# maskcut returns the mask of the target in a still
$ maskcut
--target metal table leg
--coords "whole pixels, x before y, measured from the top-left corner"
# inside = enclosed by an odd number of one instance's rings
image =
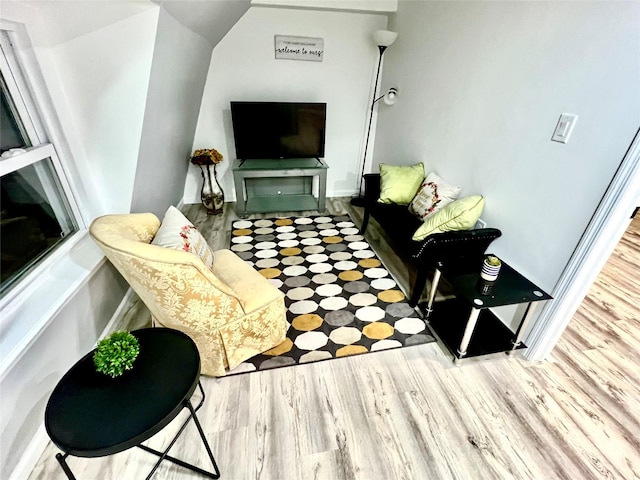
[[[512,349],[506,353],[509,354],[513,354],[517,348],[521,345],[523,337],[527,327],[531,320],[536,309],[537,303],[535,302],[530,302],[527,307],[519,326],[516,332],[514,340],[512,340]]]
[[[464,357],[467,353],[467,348],[474,330],[481,310],[476,308],[472,307],[471,312],[466,324],[464,334],[459,347],[457,351],[460,357]]]
[[[200,382],[198,382],[202,397],[198,405],[194,410],[190,400],[187,400],[184,405],[190,412],[190,416],[186,420],[178,432],[174,437],[163,453],[141,444],[137,446],[143,450],[160,457],[146,478],[146,480],[150,479],[161,463],[165,459],[183,467],[201,474],[210,478],[217,479],[220,477],[220,473],[203,430],[195,412],[204,404],[205,394]],[[210,472],[176,458],[168,455],[168,453],[184,430],[191,419],[195,422],[203,443],[214,468],[214,472]]]
[[[241,218],[247,218],[246,209],[246,200],[244,191],[245,181],[245,177],[242,171],[234,171],[233,174],[235,190],[236,190],[236,211],[237,215]]]
[[[427,320],[433,310],[432,307],[437,292],[437,288],[441,277],[441,272],[437,267],[434,272],[434,276],[433,277],[428,299],[427,307],[425,313]]]
[[[323,168],[318,174],[319,183],[318,200],[318,211],[322,213],[325,211],[326,197],[326,184],[327,170]]]
[[[196,414],[197,410],[203,405],[205,398],[204,390],[200,382],[198,384],[202,397],[198,405],[194,408],[190,400],[186,400],[183,406],[189,410],[190,415],[185,421],[164,452],[161,452],[141,444],[136,447],[160,457],[146,478],[146,480],[150,479],[156,471],[163,460],[166,460],[210,478],[216,479],[220,478],[220,472],[209,445],[204,432]],[[210,472],[171,456],[168,453],[184,430],[192,418],[197,428],[208,455],[212,463],[214,472]],[[56,457],[61,467],[69,480],[76,480],[65,459],[70,455],[67,453],[63,454],[57,453]]]
[[[76,480],[76,478],[73,474],[68,465],[66,462],[66,457],[70,454],[66,453],[63,455],[59,453],[55,456],[64,472],[69,480]]]

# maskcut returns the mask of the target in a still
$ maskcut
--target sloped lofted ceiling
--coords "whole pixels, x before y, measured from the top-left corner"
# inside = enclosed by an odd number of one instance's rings
[[[245,13],[251,5],[251,0],[151,0],[155,3],[163,7],[172,17],[195,33],[207,39],[212,46],[216,45]]]
[[[197,34],[208,40],[214,47],[245,13],[251,6],[285,8],[298,8],[376,13],[393,13],[397,11],[398,0],[151,0],[152,2],[161,6],[176,20]]]
[[[204,38],[214,47],[247,11],[251,6],[264,7],[314,9],[388,14],[397,11],[398,0],[110,0],[106,1],[66,0],[2,0],[3,3],[12,3],[35,8],[33,17],[37,17],[37,10],[46,13],[46,17],[53,19],[58,27],[47,32],[46,43],[50,45],[60,44],[134,15],[156,5],[163,7],[170,15],[183,25]],[[38,18],[32,18],[31,23],[38,23]]]
[[[316,9],[323,10],[350,11],[364,13],[393,13],[397,12],[398,4],[398,0],[251,0],[252,5],[257,6],[263,6],[289,8]]]
[[[25,23],[35,25],[43,24],[41,18],[47,19],[47,23],[56,27],[52,28],[47,27],[45,31],[38,32],[32,39],[35,45],[44,44],[50,46],[62,44],[133,16],[156,6],[150,0],[112,0],[107,2],[99,1],[73,0],[28,0],[24,1],[7,2],[29,8],[28,13],[29,18],[24,19]],[[3,4],[7,1],[1,0]]]

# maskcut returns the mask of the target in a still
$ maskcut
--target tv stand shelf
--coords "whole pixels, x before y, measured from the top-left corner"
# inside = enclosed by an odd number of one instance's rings
[[[242,162],[235,160],[233,167],[233,174],[237,200],[236,209],[238,216],[245,217],[250,213],[265,213],[269,212],[313,210],[324,211],[326,199],[326,176],[328,167],[318,160],[310,158],[301,159],[253,159]],[[313,197],[313,179],[316,175],[318,179],[318,197]]]

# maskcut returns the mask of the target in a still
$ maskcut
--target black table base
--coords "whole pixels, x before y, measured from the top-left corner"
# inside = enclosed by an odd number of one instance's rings
[[[146,480],[150,479],[159,467],[163,460],[167,460],[180,466],[198,473],[209,478],[216,479],[220,478],[220,472],[217,465],[201,425],[197,417],[196,413],[204,403],[205,395],[203,388],[198,380],[198,386],[200,390],[202,397],[198,405],[194,408],[190,400],[183,401],[183,407],[188,409],[190,414],[163,453],[142,444],[135,445],[141,449],[160,457],[146,478]],[[201,468],[171,456],[168,453],[185,429],[191,419],[196,425],[205,448],[213,466],[213,472],[207,471]],[[62,469],[69,480],[77,480],[66,462],[69,453],[62,454],[58,453],[56,457]]]
[[[419,304],[420,308],[437,337],[453,354],[455,363],[459,364],[462,359],[487,355],[502,352],[509,354],[526,347],[522,341],[526,329],[532,318],[537,303],[553,298],[503,261],[497,280],[492,283],[482,281],[478,272],[458,271],[454,268],[443,265],[435,270],[427,303]],[[528,304],[515,334],[489,309],[496,307],[520,304]],[[437,289],[441,276],[445,277],[453,287],[455,298],[434,304]],[[477,332],[476,325],[480,325]]]

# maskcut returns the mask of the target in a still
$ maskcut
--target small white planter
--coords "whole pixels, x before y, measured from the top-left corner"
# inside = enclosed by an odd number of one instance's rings
[[[481,271],[480,276],[484,281],[492,282],[496,280],[499,274],[501,268],[502,262],[497,257],[489,255],[485,258],[483,262]]]

